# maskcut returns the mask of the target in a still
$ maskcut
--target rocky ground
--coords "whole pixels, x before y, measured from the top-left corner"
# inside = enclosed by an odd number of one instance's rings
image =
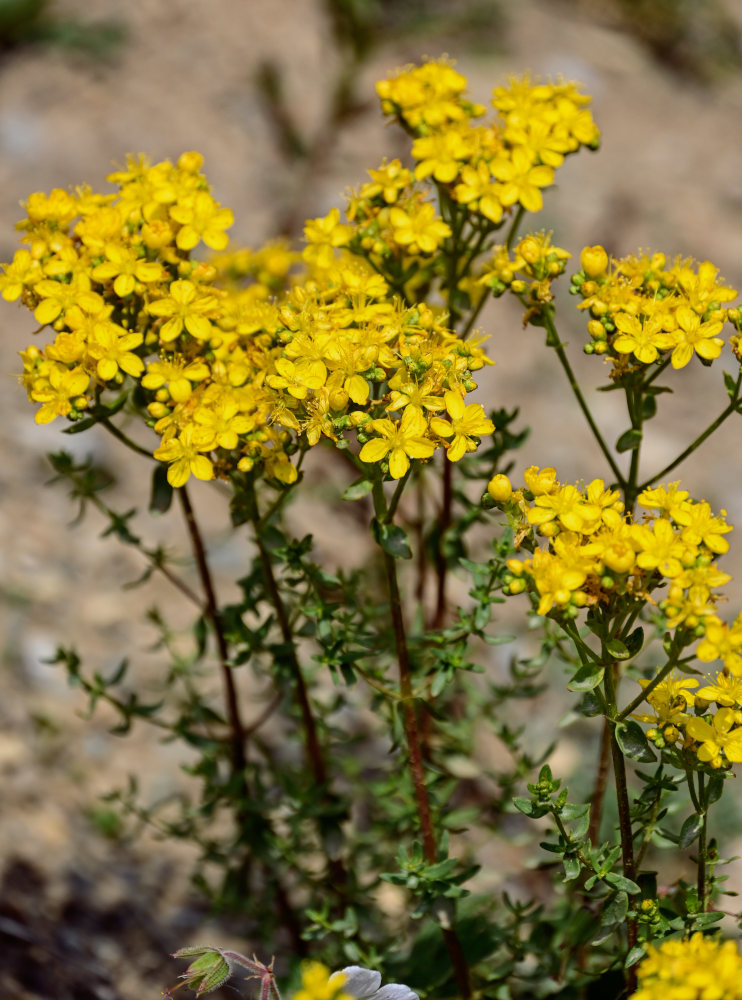
[[[708,84],[657,61],[649,49],[611,15],[611,6],[532,0],[498,4],[471,30],[448,19],[422,20],[417,30],[402,34],[399,19],[390,25],[354,80],[357,108],[330,132],[331,93],[340,62],[321,0],[130,0],[125,6],[113,0],[60,0],[51,9],[55,17],[121,23],[123,41],[101,61],[58,44],[12,47],[0,55],[0,260],[10,260],[16,246],[13,224],[22,216],[18,203],[32,191],[87,182],[96,187],[128,151],[145,152],[156,160],[199,148],[218,199],[235,210],[234,240],[254,246],[277,231],[326,212],[383,157],[404,154],[404,143],[384,126],[373,98],[372,81],[407,61],[447,52],[456,58],[478,100],[509,73],[560,74],[583,81],[605,138],[600,152],[571,159],[548,197],[543,223],[571,251],[596,241],[621,254],[643,247],[713,260],[732,285],[742,286],[742,76],[734,70]],[[0,369],[7,375],[0,398],[0,640],[2,644],[0,718],[0,995],[6,1000],[118,1000],[157,995],[179,972],[166,954],[187,941],[215,938],[230,944],[229,931],[211,926],[204,908],[187,890],[188,853],[153,840],[105,839],[108,816],[98,797],[137,773],[147,797],[165,796],[181,782],[178,752],[144,731],[130,741],[108,735],[110,716],[81,719],[82,697],[46,662],[59,643],[76,643],[90,664],[107,670],[128,655],[144,678],[158,674],[143,616],[155,599],[178,621],[177,599],[161,588],[120,591],[120,582],[138,577],[143,567],[136,553],[97,537],[103,524],[95,515],[73,528],[74,509],[62,489],[44,487],[51,474],[45,452],[71,446],[118,473],[124,504],[144,503],[148,486],[108,439],[63,437],[56,425],[41,429],[13,376],[34,324],[27,312],[3,304]],[[556,369],[532,330],[523,336],[518,314],[501,302],[482,318],[497,364],[483,381],[483,402],[522,407],[534,431],[522,455],[523,463],[555,464],[565,480],[604,474]],[[686,373],[649,444],[648,460],[661,462],[686,442],[705,414],[709,419],[725,405],[717,366]],[[688,488],[742,523],[738,424],[727,426],[707,447],[702,461],[682,472]],[[279,75],[291,116],[313,152],[307,161],[287,159],[256,80],[267,65]],[[210,528],[222,587],[239,569],[240,551],[226,541],[219,498],[206,488],[197,494],[198,508]],[[597,385],[605,375],[599,360],[582,357],[579,318],[563,327],[576,365],[587,381]],[[596,411],[610,438],[626,428],[615,394],[596,396]],[[318,533],[330,563],[343,555],[337,534]],[[175,545],[177,525],[141,522],[146,538],[161,532]],[[729,0],[728,16],[742,28],[742,7]],[[316,511],[297,510],[297,522],[315,526]]]

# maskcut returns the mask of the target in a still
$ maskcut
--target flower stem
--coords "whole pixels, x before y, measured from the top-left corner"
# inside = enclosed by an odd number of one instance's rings
[[[742,372],[736,382],[734,396],[728,405],[710,425],[685,449],[663,469],[642,483],[637,489],[638,493],[664,478],[696,450],[707,438],[711,436],[733,412],[737,411],[739,404],[738,394],[742,385]]]
[[[611,726],[608,719],[604,719],[602,731],[598,765],[594,787],[591,799],[590,823],[588,831],[588,837],[591,844],[596,845],[598,841],[603,807],[607,785],[609,769],[609,760],[611,752]]]
[[[187,489],[184,485],[177,491],[183,512],[205,598],[204,615],[211,625],[216,641],[226,703],[231,736],[231,752],[233,773],[244,777],[246,765],[246,739],[233,674],[229,664],[229,651],[219,610],[204,544]]]
[[[615,785],[622,853],[623,876],[635,882],[636,871],[626,769],[624,756],[616,738],[616,698],[617,666],[614,662],[606,666],[604,678],[604,686],[609,723],[611,728],[610,743]],[[627,918],[627,937],[628,951],[634,948],[637,942],[637,923],[635,918]],[[636,972],[631,968],[627,974],[628,992],[634,992],[636,985]]]
[[[560,340],[553,319],[553,308],[544,308],[542,315],[547,332],[547,344],[554,349],[565,373],[571,389],[599,447],[610,467],[617,484],[623,485],[624,479],[609,448],[608,448],[587,404]]]
[[[631,715],[631,714],[665,678],[677,664],[677,657],[673,656],[670,660],[648,684],[643,687],[641,691],[617,716],[617,721],[622,721]]]
[[[298,657],[291,623],[275,577],[271,556],[261,537],[261,527],[264,522],[260,516],[254,484],[251,479],[245,487],[249,500],[250,519],[254,529],[254,541],[257,548],[269,600],[275,612],[294,683],[305,736],[305,748],[307,763],[318,791],[325,805],[330,803],[331,797],[328,785],[328,774],[307,687]],[[347,873],[341,859],[327,855],[328,872],[334,889],[342,896],[348,880]]]
[[[408,751],[408,757],[425,858],[430,865],[438,862],[438,851],[425,775],[419,728],[414,703],[411,665],[395,559],[386,551],[382,550],[398,666],[403,725]],[[472,996],[466,959],[455,928],[442,926],[441,930],[461,997],[466,1000]],[[388,520],[388,511],[381,481],[374,485],[373,497],[376,515],[379,520]]]

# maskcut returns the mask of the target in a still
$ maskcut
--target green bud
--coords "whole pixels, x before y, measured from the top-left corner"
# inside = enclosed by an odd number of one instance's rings
[[[215,990],[226,982],[232,974],[232,965],[220,950],[209,946],[194,946],[181,949],[173,954],[173,958],[185,958],[196,957],[181,978],[189,988],[196,990],[196,996],[199,997]]]

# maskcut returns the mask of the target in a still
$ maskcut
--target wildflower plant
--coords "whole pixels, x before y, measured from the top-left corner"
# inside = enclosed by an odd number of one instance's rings
[[[173,664],[161,699],[151,703],[125,691],[126,662],[110,677],[88,672],[72,648],[57,651],[73,682],[118,712],[121,732],[149,723],[195,750],[194,796],[174,818],[140,801],[135,784],[114,796],[127,812],[197,847],[196,884],[220,906],[249,918],[257,947],[276,952],[298,1000],[413,1000],[421,996],[565,996],[659,996],[659,982],[697,983],[685,996],[710,997],[709,964],[734,983],[736,951],[717,937],[722,863],[709,819],[742,757],[742,614],[729,624],[719,613],[731,529],[725,516],[669,478],[724,420],[742,411],[740,374],[722,377],[727,400],[716,419],[660,470],[644,469],[641,443],[669,379],[720,359],[727,338],[738,361],[742,322],[733,291],[712,264],[646,253],[613,260],[600,244],[582,249],[569,286],[587,323],[586,353],[608,359],[608,387],[624,393],[629,425],[611,446],[597,424],[558,332],[554,288],[574,258],[534,222],[565,158],[600,143],[587,98],[574,83],[513,79],[493,91],[490,110],[468,98],[464,76],[445,60],[405,69],[376,85],[383,113],[410,136],[410,159],[381,162],[338,208],[305,224],[303,249],[279,240],[254,250],[229,245],[232,212],[216,200],[195,151],[158,164],[134,156],[108,178],[114,190],[35,193],[26,200],[20,247],[0,278],[2,297],[27,307],[48,339],[22,352],[23,382],[41,425],[62,418],[74,434],[98,426],[151,465],[151,511],[179,505],[198,577],[196,590],[159,547],[149,548],[103,495],[97,470],[60,452],[51,461],[82,506],[95,505],[119,540],[140,550],[150,575],[162,574],[196,610],[192,660]],[[526,325],[542,329],[606,462],[576,484],[562,483],[551,466],[525,468],[513,487],[518,416],[473,397],[479,372],[498,358],[476,325],[486,303],[506,294],[519,299]],[[293,537],[285,512],[305,491],[305,465],[320,448],[347,480],[340,499],[355,505],[375,544],[368,565],[322,566],[310,537]],[[548,659],[567,667],[566,689],[599,745],[592,793],[575,802],[545,756],[534,756],[512,706],[562,682]],[[478,890],[475,842],[499,836],[518,813],[539,821],[553,865],[541,888],[542,905]],[[249,532],[253,554],[232,605],[219,602],[206,542],[190,497],[193,480],[220,483],[233,530]],[[218,948],[186,947],[175,956],[193,960],[181,983],[203,995],[242,971],[259,981],[261,997],[280,1000],[272,966]],[[505,640],[492,611],[507,600],[542,628],[542,650],[528,661],[513,657],[507,684],[488,679],[482,650]],[[487,802],[470,786],[475,739],[485,726],[495,733],[513,758],[506,771],[488,771]],[[694,852],[695,876],[663,885],[653,868],[666,845]],[[469,576],[469,600],[453,608],[450,573]],[[239,676],[249,674],[263,702],[248,714]],[[391,917],[382,904],[385,883],[410,917]],[[212,667],[222,680],[221,705],[201,680]],[[165,651],[171,646],[168,624],[153,611]],[[679,830],[666,825],[680,808],[688,812]],[[412,984],[380,986],[382,973]]]

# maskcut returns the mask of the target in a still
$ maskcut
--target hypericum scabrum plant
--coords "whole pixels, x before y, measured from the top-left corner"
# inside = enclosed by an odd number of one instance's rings
[[[98,425],[152,465],[151,509],[164,512],[177,497],[199,582],[196,589],[161,547],[147,548],[102,496],[96,469],[61,452],[51,460],[83,506],[93,502],[121,542],[135,546],[195,609],[193,656],[172,664],[163,699],[150,703],[122,689],[127,663],[111,677],[87,672],[72,648],[57,652],[73,680],[120,715],[120,730],[149,723],[195,750],[194,795],[175,819],[140,801],[135,786],[117,795],[124,809],[197,846],[196,884],[222,907],[248,916],[259,946],[277,951],[296,1000],[417,1000],[417,996],[576,997],[709,998],[734,996],[740,956],[717,936],[722,862],[708,819],[742,756],[742,625],[719,615],[731,524],[669,477],[722,422],[742,411],[740,372],[723,376],[726,401],[715,419],[658,471],[642,464],[643,433],[668,387],[658,381],[722,357],[725,329],[738,368],[740,312],[713,264],[647,253],[613,260],[600,244],[583,248],[570,287],[587,317],[588,353],[606,358],[609,387],[624,393],[628,424],[613,444],[599,427],[558,332],[554,289],[573,256],[538,228],[521,236],[567,156],[599,144],[587,97],[574,83],[513,79],[493,91],[491,111],[467,97],[467,79],[443,60],[405,69],[376,85],[383,112],[410,136],[410,160],[384,160],[348,198],[345,208],[306,222],[303,250],[280,239],[254,251],[228,245],[233,213],[216,202],[195,151],[155,165],[135,156],[109,177],[114,190],[35,193],[26,201],[20,248],[0,279],[2,296],[27,306],[49,339],[22,352],[24,383],[40,424],[63,418],[73,434]],[[524,432],[515,429],[516,414],[472,398],[480,369],[491,363],[476,323],[485,303],[508,293],[524,306],[524,325],[542,328],[606,463],[575,485],[559,483],[555,468],[531,466],[510,480]],[[376,545],[367,564],[330,566],[317,562],[311,536],[293,537],[284,516],[289,502],[302,502],[306,456],[321,447],[348,482],[336,499],[356,503]],[[575,717],[596,721],[592,792],[573,801],[546,758],[528,749],[531,712],[517,709],[550,687],[556,722],[570,693],[542,673],[549,658],[567,667]],[[191,479],[221,482],[233,528],[250,532],[253,553],[231,605],[219,602],[205,540],[190,498]],[[512,830],[519,813],[537,820],[553,864],[541,869],[538,904],[527,900],[526,881],[509,871],[519,895],[478,890],[477,846]],[[204,995],[241,971],[259,983],[261,1000],[281,1000],[272,966],[217,947],[187,947],[175,955],[193,960],[180,983]],[[489,679],[486,646],[508,640],[493,621],[494,607],[519,598],[524,614],[541,627],[541,651],[526,661],[513,656],[507,681]],[[481,760],[475,742],[489,728],[511,755],[504,770]],[[241,671],[260,682],[260,705],[247,704],[235,681]],[[452,606],[450,574],[469,577],[468,600]],[[222,677],[221,704],[206,682],[210,668]],[[153,611],[168,650],[168,625]],[[380,986],[390,976],[413,984]]]

